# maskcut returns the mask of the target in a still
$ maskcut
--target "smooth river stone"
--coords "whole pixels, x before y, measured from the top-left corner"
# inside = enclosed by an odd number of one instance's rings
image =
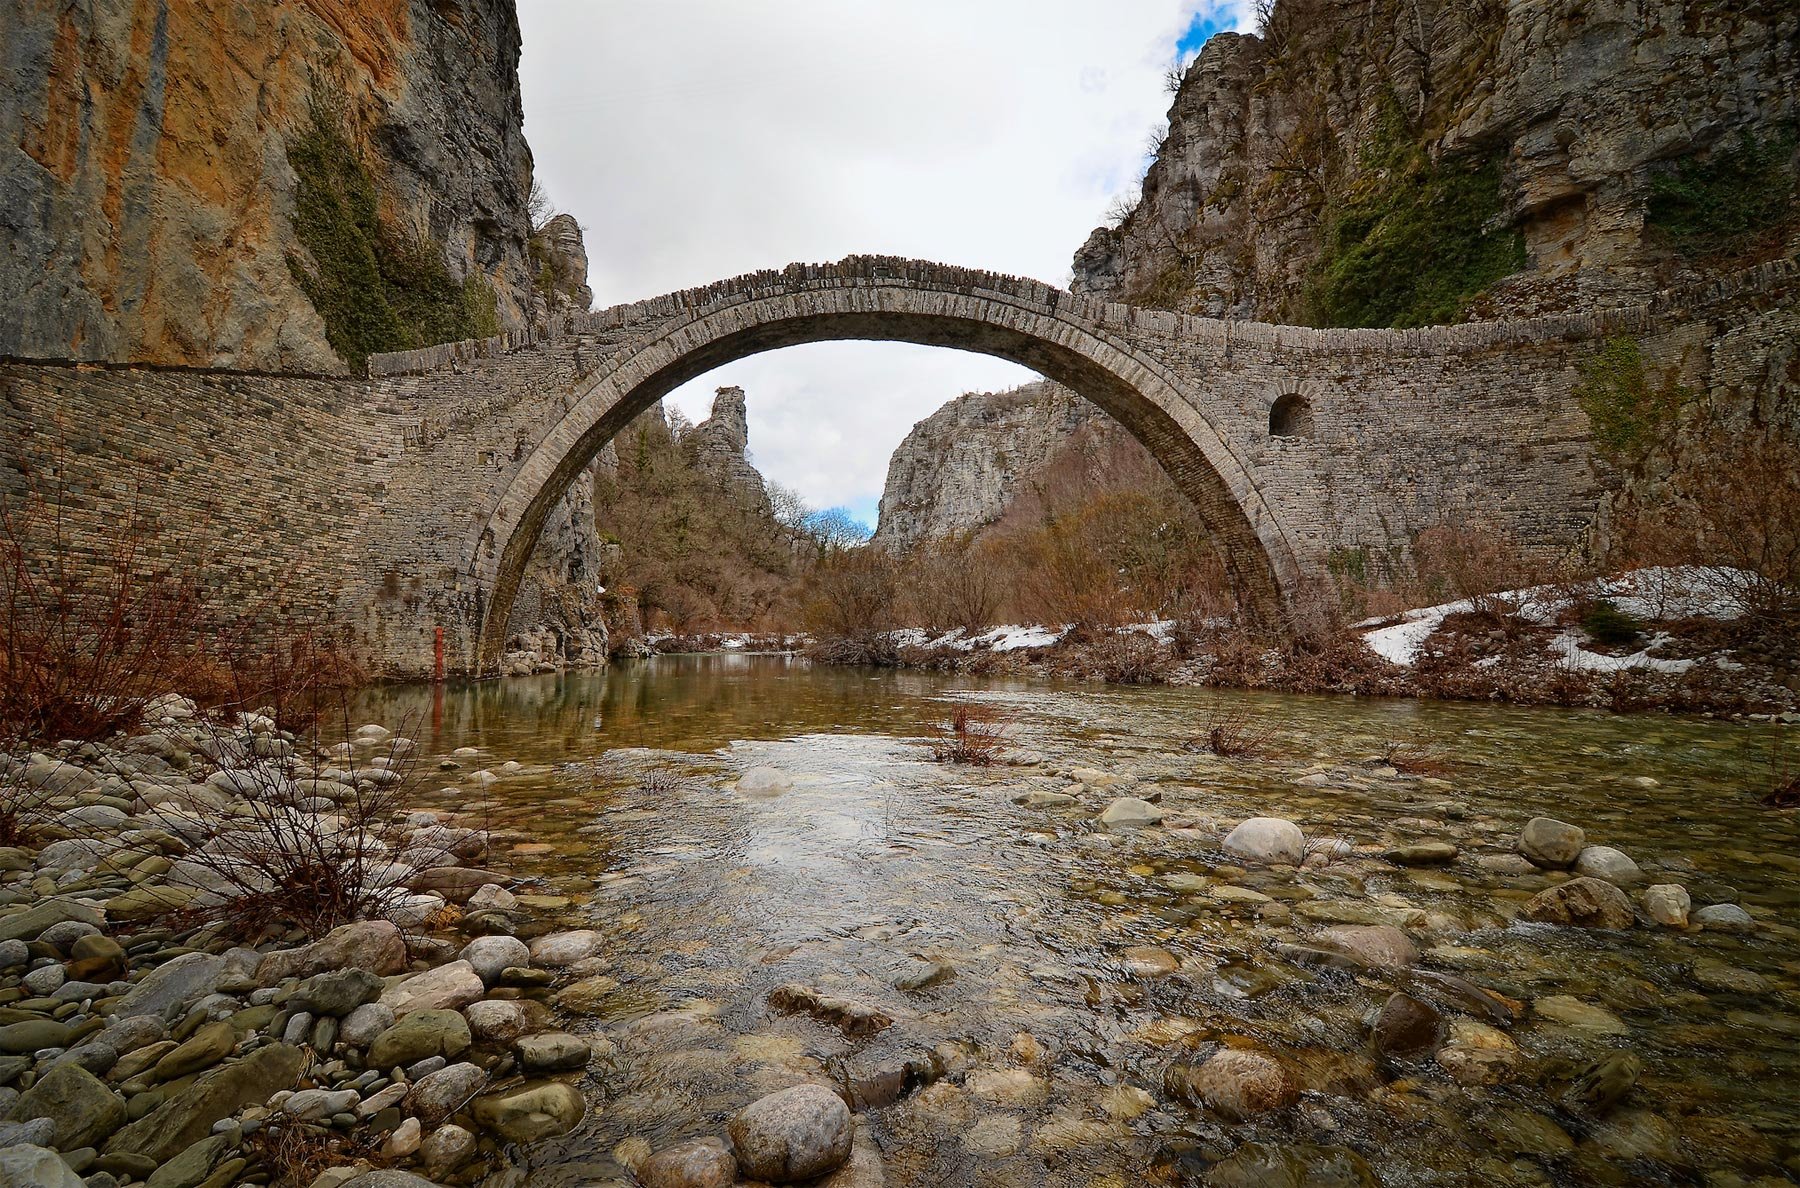
[[[1538,817],[1528,821],[1520,836],[1519,849],[1524,856],[1539,866],[1550,869],[1563,869],[1573,865],[1585,844],[1585,832],[1578,827],[1552,818]]]
[[[780,1185],[814,1179],[838,1168],[849,1158],[853,1139],[850,1112],[836,1092],[821,1085],[800,1085],[759,1098],[730,1119],[727,1129],[742,1175]]]
[[[1261,817],[1246,820],[1235,827],[1224,839],[1223,848],[1226,853],[1239,859],[1265,864],[1299,865],[1305,853],[1304,833],[1295,822],[1279,818]]]

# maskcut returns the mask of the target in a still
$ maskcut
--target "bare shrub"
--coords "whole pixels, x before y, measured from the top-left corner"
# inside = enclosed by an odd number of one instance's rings
[[[1471,518],[1444,522],[1421,531],[1413,541],[1413,554],[1420,581],[1436,601],[1467,600],[1473,613],[1510,634],[1517,626],[1521,601],[1506,594],[1528,584],[1533,576],[1515,539],[1506,531]]]
[[[1187,749],[1206,751],[1221,757],[1250,759],[1264,757],[1270,753],[1270,743],[1276,733],[1273,728],[1257,720],[1248,710],[1240,709],[1214,710],[1201,733],[1186,742]]]
[[[192,639],[199,601],[192,581],[172,571],[151,566],[139,557],[143,529],[134,512],[102,533],[104,544],[92,554],[74,550],[60,490],[16,504],[0,504],[0,751],[9,752],[55,740],[99,740],[137,725],[150,698],[181,685],[193,665]]]
[[[1004,736],[1010,721],[989,707],[960,703],[953,707],[948,720],[932,723],[928,729],[932,757],[935,762],[986,766],[996,762],[1007,748]]]
[[[0,754],[0,847],[18,846],[32,841],[48,806],[50,795],[46,788],[31,771],[27,754],[12,755]]]
[[[1629,516],[1622,531],[1624,555],[1633,563],[1688,565],[1699,568],[1685,578],[1742,610],[1746,627],[1789,650],[1800,635],[1800,445],[1790,433],[1772,430],[1758,436],[1712,428],[1684,450],[1688,463],[1672,484],[1676,492],[1668,501],[1644,508]]]
[[[840,663],[863,663],[879,657],[891,658],[894,646],[889,638],[899,581],[898,564],[882,549],[864,546],[830,551],[822,555],[808,577],[808,600],[804,608],[805,624],[818,641],[810,652],[815,658]]]
[[[972,636],[992,626],[1004,596],[997,552],[993,546],[978,544],[971,533],[926,544],[913,551],[904,564],[904,599],[909,622],[935,632],[958,627]]]
[[[1170,654],[1153,639],[1133,631],[1104,631],[1088,646],[1084,673],[1112,684],[1142,684],[1155,683],[1163,679],[1169,671]]]
[[[1768,788],[1761,798],[1761,802],[1769,807],[1786,808],[1800,807],[1800,771],[1796,771],[1791,762],[1788,751],[1788,729],[1782,728],[1777,730],[1771,740],[1769,765]]]
[[[1383,745],[1382,762],[1405,775],[1441,777],[1451,774],[1456,768],[1438,749],[1396,738],[1387,740]]]
[[[240,714],[230,725],[209,719],[200,727],[202,747],[247,806],[184,855],[191,882],[206,889],[194,914],[241,941],[255,943],[296,929],[311,939],[352,920],[395,917],[411,895],[401,879],[414,868],[443,864],[449,855],[441,849],[399,860],[387,834],[416,791],[408,745],[399,735],[388,741],[386,753],[359,763],[353,745],[339,747],[341,779],[301,788],[289,761],[256,758],[255,717]]]

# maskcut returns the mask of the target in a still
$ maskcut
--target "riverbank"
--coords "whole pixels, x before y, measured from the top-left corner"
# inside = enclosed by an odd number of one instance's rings
[[[596,952],[594,933],[554,930],[551,899],[505,868],[511,852],[531,847],[527,834],[486,827],[478,814],[427,810],[416,803],[415,742],[372,723],[325,751],[255,713],[208,720],[187,699],[159,697],[136,733],[0,760],[0,805],[16,842],[0,852],[0,1180],[40,1188],[148,1183],[163,1188],[260,1183],[309,1186],[429,1184],[417,1175],[370,1177],[371,1168],[404,1169],[449,1182],[469,1182],[494,1166],[499,1148],[569,1131],[586,1113],[576,1082],[592,1056],[588,1042],[555,1028],[549,985]],[[435,763],[439,774],[476,790],[528,771],[466,748]]]
[[[886,664],[943,672],[1150,684],[1601,708],[1622,712],[1655,710],[1758,720],[1800,712],[1800,658],[1792,641],[1746,623],[1722,579],[1707,580],[1711,571],[1647,570],[1589,583],[1508,591],[1341,626],[1326,620],[1277,641],[1224,619],[1105,627],[1002,626],[976,633],[909,630],[874,635],[850,644],[813,645],[808,653],[827,662]]]

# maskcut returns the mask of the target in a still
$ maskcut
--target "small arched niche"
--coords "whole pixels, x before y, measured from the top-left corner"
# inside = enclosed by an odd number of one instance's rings
[[[1278,397],[1271,407],[1269,418],[1269,433],[1275,437],[1290,438],[1311,437],[1314,430],[1313,410],[1310,401],[1298,393],[1287,393]]]

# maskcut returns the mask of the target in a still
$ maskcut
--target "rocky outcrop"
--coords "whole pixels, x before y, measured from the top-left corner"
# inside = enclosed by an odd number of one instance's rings
[[[571,214],[561,213],[552,217],[532,234],[531,255],[535,266],[533,307],[539,319],[552,314],[589,312],[593,304],[593,292],[588,283],[589,264],[581,226]]]
[[[1554,0],[1532,4],[1431,0],[1279,0],[1262,36],[1223,34],[1212,38],[1189,69],[1170,110],[1168,132],[1143,182],[1141,202],[1118,225],[1097,230],[1075,256],[1073,289],[1137,304],[1233,318],[1336,325],[1405,325],[1586,307],[1639,297],[1653,289],[1794,249],[1795,96],[1800,93],[1800,12],[1790,3],[1697,4],[1686,0]]]
[[[601,574],[602,546],[596,528],[594,499],[595,466],[589,466],[571,483],[566,494],[549,512],[509,619],[507,649],[501,664],[505,672],[516,675],[575,667],[604,666],[609,656],[609,633],[603,609]]]
[[[716,392],[709,418],[693,427],[682,440],[693,457],[696,468],[748,503],[768,514],[770,503],[764,479],[748,457],[749,435],[745,394],[740,387],[719,387]]]
[[[971,393],[953,400],[913,427],[891,456],[873,542],[894,552],[904,552],[921,543],[969,533],[996,522],[1016,497],[1078,431],[1085,428],[1123,437],[1123,430],[1096,407],[1063,386],[1043,381],[1001,393]]]
[[[0,69],[0,273],[0,355],[317,372],[343,371],[369,352],[425,344],[417,339],[518,326],[524,319],[528,283],[526,206],[533,162],[523,137],[518,73],[520,33],[512,0],[311,0],[272,5],[223,0],[172,0],[150,5],[108,0],[67,6],[0,0],[6,50]],[[330,286],[355,280],[331,277],[333,236],[352,236],[365,265],[370,242],[412,266],[417,300],[394,302],[402,314],[367,341],[331,324]]]

